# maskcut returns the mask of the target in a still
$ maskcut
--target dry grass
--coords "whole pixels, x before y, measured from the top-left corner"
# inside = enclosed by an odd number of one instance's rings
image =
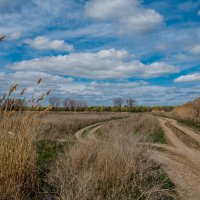
[[[11,116],[11,113],[7,114],[2,114],[1,112],[0,119],[0,167],[0,196],[2,200],[12,200],[33,199],[34,194],[36,191],[36,151],[35,146],[38,123],[35,117],[27,113],[28,114],[13,113]]]
[[[163,116],[164,116],[177,119],[179,120],[192,121],[196,123],[199,123],[200,121],[200,98],[199,98],[195,100],[194,101],[183,104],[184,105],[176,106],[171,112],[159,111],[154,111],[152,112],[158,115]]]
[[[144,148],[138,145],[138,139],[134,134],[134,130],[148,133],[157,128],[157,122],[152,120],[152,118],[148,120],[152,122],[148,122],[144,129],[145,120],[150,117],[140,115],[114,123],[111,123],[102,130],[107,132],[106,142],[92,141],[83,144],[78,143],[63,155],[59,159],[55,168],[53,169],[52,174],[55,178],[56,182],[60,187],[60,193],[57,199],[68,200],[91,200],[96,199],[100,200],[111,199],[115,200],[122,199],[150,199],[154,200],[159,199],[175,199],[173,187],[159,166],[149,158],[148,154]],[[137,122],[138,118],[141,122]]]
[[[132,114],[130,118],[128,118],[115,122],[111,122],[107,124],[108,125],[102,127],[101,132],[102,133],[104,137],[109,137],[115,134],[121,135],[122,136],[126,135],[130,135],[130,133],[137,135],[140,138],[145,139],[146,136],[146,139],[149,135],[159,130],[160,128],[159,122],[153,117],[151,115],[147,114],[139,114],[135,113],[137,114]]]
[[[195,100],[195,101],[184,104],[185,105],[178,106],[173,110],[173,114],[177,117],[183,120],[187,120],[191,121],[200,122],[200,98],[198,99]]]
[[[43,124],[43,131],[47,133],[46,135],[44,134],[41,135],[41,138],[46,138],[54,140],[65,139],[65,138],[74,137],[74,133],[78,130],[89,125],[100,122],[110,120],[116,118],[121,118],[125,117],[129,115],[128,113],[105,113],[85,112],[55,112],[49,112],[44,115],[41,120]]]
[[[37,144],[37,150],[38,154],[37,158],[38,164],[41,170],[39,174],[39,184],[40,192],[44,193],[48,193],[48,199],[53,197],[58,188],[53,185],[49,184],[46,178],[49,172],[52,165],[56,160],[59,154],[63,152],[64,150],[69,149],[74,145],[75,141],[75,132],[84,127],[101,121],[105,121],[115,118],[124,117],[128,114],[114,113],[102,113],[70,112],[50,112],[45,114],[39,119],[42,123],[42,130],[39,135],[39,140]]]

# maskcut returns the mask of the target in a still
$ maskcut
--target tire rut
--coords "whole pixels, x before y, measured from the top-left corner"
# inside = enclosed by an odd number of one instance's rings
[[[89,140],[87,139],[98,140],[95,138],[95,134],[94,136],[88,136],[92,133],[90,132],[94,132],[95,133],[97,129],[98,129],[105,123],[103,122],[99,122],[101,123],[97,123],[86,127],[80,130],[75,133],[75,136],[78,141],[78,142],[83,143],[85,143]],[[87,138],[83,138],[82,136],[85,131],[88,131]]]
[[[176,134],[174,129],[171,128],[174,127],[193,139],[196,142],[200,143],[200,135],[195,131],[182,125],[178,124],[176,120],[158,117],[157,117],[165,134],[168,144],[149,144],[151,148],[150,153],[151,157],[162,165],[163,169],[165,170],[169,177],[175,184],[177,188],[177,192],[182,200],[200,200],[200,151],[189,146],[186,141],[182,141]]]

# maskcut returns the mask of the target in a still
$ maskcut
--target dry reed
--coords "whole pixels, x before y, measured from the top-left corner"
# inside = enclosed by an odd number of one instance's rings
[[[37,129],[36,126],[37,122],[32,115],[25,114],[13,113],[12,116],[1,115],[0,118],[0,155],[0,195],[2,200],[14,200],[31,199],[36,191],[36,161],[35,163],[36,151],[35,146]]]

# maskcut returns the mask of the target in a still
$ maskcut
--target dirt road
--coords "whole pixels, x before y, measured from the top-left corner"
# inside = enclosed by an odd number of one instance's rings
[[[162,167],[176,186],[177,192],[181,200],[200,200],[200,133],[187,127],[180,124],[175,120],[166,118],[157,117],[160,122],[161,126],[165,133],[165,136],[167,140],[167,144],[147,144],[152,148],[149,148],[150,156],[155,160],[160,163]],[[75,135],[79,142],[87,142],[91,140],[98,140],[95,135],[96,131],[106,123],[98,123],[91,126],[85,128],[79,131]],[[189,143],[194,142],[199,144],[198,148],[193,148],[189,145],[188,138],[192,139]],[[83,137],[85,130],[87,133],[85,137]],[[184,136],[186,138],[183,140]]]
[[[91,139],[96,140],[95,136],[93,135],[96,131],[98,129],[105,123],[103,122],[99,122],[101,123],[97,123],[90,126],[84,128],[80,130],[75,133],[75,136],[78,141],[82,143],[86,143],[88,141],[85,139],[83,137],[84,132],[87,132],[87,137],[88,135],[87,140],[88,138],[89,137]],[[92,136],[89,136],[91,134],[92,132]]]
[[[180,140],[179,134],[177,134],[178,131],[187,137],[192,138],[194,142],[200,143],[200,133],[177,123],[174,119],[161,118],[157,118],[160,122],[161,126],[165,133],[166,138],[168,142],[168,145],[156,144],[152,144],[151,146],[155,147],[150,151],[152,158],[162,164],[164,169],[170,178],[175,184],[179,195],[182,200],[200,200],[200,148],[191,148],[187,143],[187,139],[183,140],[182,137]]]

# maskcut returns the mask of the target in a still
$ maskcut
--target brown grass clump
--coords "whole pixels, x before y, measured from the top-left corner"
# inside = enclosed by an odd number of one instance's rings
[[[153,113],[157,115],[169,117],[178,119],[188,121],[200,122],[200,98],[197,98],[197,99],[191,102],[189,102],[179,106],[177,106],[170,112],[164,112],[166,111],[161,112],[157,111],[153,111]]]
[[[32,199],[36,198],[37,188],[37,181],[36,152],[37,134],[39,130],[40,124],[37,115],[39,114],[36,112],[22,112],[22,105],[20,99],[15,99],[14,93],[17,89],[18,85],[16,84],[10,86],[8,93],[4,93],[0,100],[0,200],[25,200]],[[21,92],[21,99],[25,91],[24,88]],[[20,104],[16,104],[17,101]]]
[[[36,189],[36,165],[35,161],[36,151],[34,143],[36,139],[36,134],[37,130],[36,121],[33,116],[26,114],[24,115],[15,113],[10,116],[1,114],[0,119],[0,162],[0,196],[2,200],[17,200],[28,199],[32,196]]]
[[[159,199],[173,199],[174,195],[173,190],[167,187],[168,181],[169,181],[156,163],[150,160],[145,148],[138,146],[138,140],[128,127],[133,122],[133,118],[125,123],[127,127],[125,132],[121,130],[126,126],[121,127],[121,123],[117,123],[117,127],[114,127],[114,130],[109,132],[109,136],[106,142],[92,141],[82,144],[77,144],[62,156],[60,157],[52,174],[53,174],[58,185],[60,185],[60,193],[58,199],[67,200],[91,200],[95,199],[102,200],[111,199],[109,200],[138,199],[150,199],[154,200]],[[118,127],[121,131],[116,131]]]
[[[122,138],[126,135],[128,135],[133,134],[136,139],[136,136],[138,140],[145,141],[150,137],[156,132],[160,130],[160,126],[158,120],[155,119],[155,118],[148,114],[144,114],[136,113],[134,114],[132,114],[131,117],[121,120],[115,122],[115,121],[108,123],[100,129],[100,137],[103,139],[107,139],[111,137],[116,134],[122,137]],[[113,137],[112,140],[115,140],[116,137]],[[118,137],[117,140],[119,139]]]
[[[192,102],[190,102],[180,106],[178,106],[173,110],[173,114],[179,118],[184,119],[182,120],[186,120],[200,122],[200,98],[199,98],[197,99]]]

